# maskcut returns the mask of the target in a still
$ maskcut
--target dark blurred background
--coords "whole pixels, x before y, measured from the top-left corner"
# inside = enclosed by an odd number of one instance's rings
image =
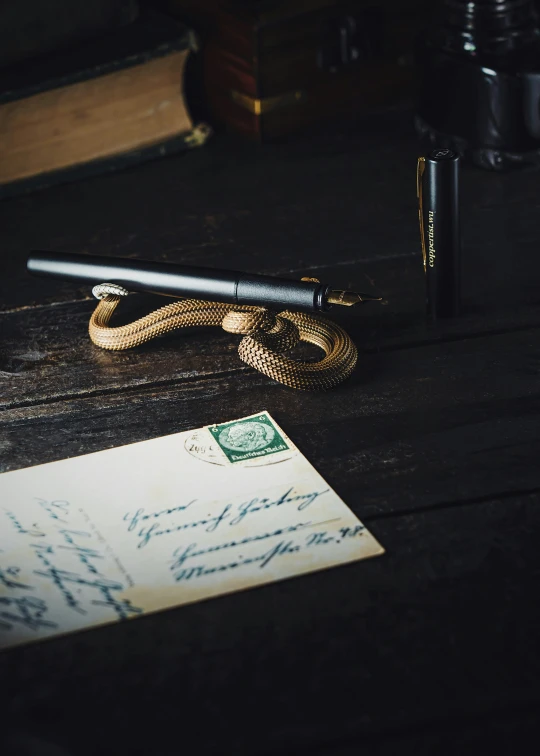
[[[210,131],[226,130],[258,142],[282,140],[309,131],[314,125],[390,108],[407,107],[413,111],[416,132],[423,143],[450,147],[483,169],[499,171],[540,163],[540,0],[201,0],[97,0],[78,4],[67,0],[4,0],[0,8],[0,116],[5,144],[13,143],[11,154],[0,155],[5,164],[17,150],[20,162],[0,174],[0,190],[23,179],[50,174],[83,165],[99,171],[103,157],[129,156],[136,160],[204,144]],[[73,85],[91,79],[94,92],[103,83],[102,74],[150,61],[180,48],[180,29],[192,36],[181,44],[191,52],[178,84],[191,119],[165,134],[156,122],[126,144],[118,133],[99,139],[101,149],[81,154],[68,141],[83,143],[87,134],[75,135],[74,122],[94,115],[93,133],[99,135],[99,106]],[[43,160],[47,139],[39,156],[36,145],[43,133],[47,122],[55,138],[65,124],[65,144],[55,144],[56,156]],[[61,111],[52,93],[69,86]],[[123,100],[121,89],[113,96],[104,89],[103,102]],[[33,133],[20,114],[32,109]],[[136,113],[129,116],[131,126],[141,117]],[[160,31],[155,32],[155,19],[159,17]],[[123,167],[123,158],[111,167]],[[149,146],[164,145],[149,152]]]

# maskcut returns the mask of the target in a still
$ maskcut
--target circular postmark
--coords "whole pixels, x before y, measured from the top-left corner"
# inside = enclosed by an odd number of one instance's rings
[[[199,429],[192,432],[185,441],[184,447],[189,454],[202,461],[217,465],[224,466],[227,462],[219,446],[207,432],[203,429]]]

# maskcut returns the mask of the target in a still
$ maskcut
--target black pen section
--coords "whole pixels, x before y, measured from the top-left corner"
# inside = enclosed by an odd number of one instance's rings
[[[460,158],[458,154],[451,150],[444,148],[433,150],[426,156],[420,181],[421,224],[426,282],[426,305],[428,318],[432,323],[441,318],[450,318],[459,314],[460,306],[460,292],[461,240],[459,210],[459,188]]]
[[[327,309],[326,296],[329,287],[320,283],[296,281],[267,276],[230,271],[137,260],[41,251],[33,251],[28,259],[27,268],[32,274],[85,282],[93,285],[107,282],[121,285],[129,291],[155,293],[173,297],[183,297],[237,304],[262,306],[279,309],[293,308],[313,312]]]

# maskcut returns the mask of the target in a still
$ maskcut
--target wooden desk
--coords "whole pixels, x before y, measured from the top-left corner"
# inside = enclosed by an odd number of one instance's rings
[[[452,754],[497,752],[497,745],[517,750],[535,730],[539,702],[540,456],[540,233],[538,204],[540,173],[492,175],[467,168],[463,179],[465,314],[434,333],[426,330],[415,199],[415,144],[408,114],[391,114],[295,143],[257,148],[221,136],[199,151],[1,203],[3,333],[0,357],[2,470],[10,470],[167,434],[268,409],[314,464],[387,549],[386,556],[0,654],[5,722],[64,746],[72,755],[197,754]],[[180,332],[126,353],[106,353],[89,343],[86,325],[94,305],[88,288],[28,278],[23,267],[30,248],[149,258],[299,277],[307,274],[341,285],[381,292],[386,301],[340,317],[359,346],[362,358],[352,380],[326,395],[294,392],[247,368],[236,356],[236,338],[218,330]]]

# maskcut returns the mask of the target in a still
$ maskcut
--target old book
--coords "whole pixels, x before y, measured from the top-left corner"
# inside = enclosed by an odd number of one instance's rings
[[[30,61],[27,66],[18,66],[0,76],[0,196],[92,173],[114,169],[144,159],[203,144],[210,131],[206,124],[194,124],[185,96],[184,76],[187,59],[196,44],[193,32],[169,18],[152,14],[143,16],[132,24],[68,52]]]
[[[394,106],[406,100],[412,89],[413,75],[413,48],[418,29],[418,19],[430,5],[429,0],[314,0],[155,0],[163,8],[184,18],[203,38],[204,86],[209,110],[216,123],[222,123],[230,129],[260,141],[267,141],[304,128],[315,122],[336,117],[347,117],[376,108]]]

